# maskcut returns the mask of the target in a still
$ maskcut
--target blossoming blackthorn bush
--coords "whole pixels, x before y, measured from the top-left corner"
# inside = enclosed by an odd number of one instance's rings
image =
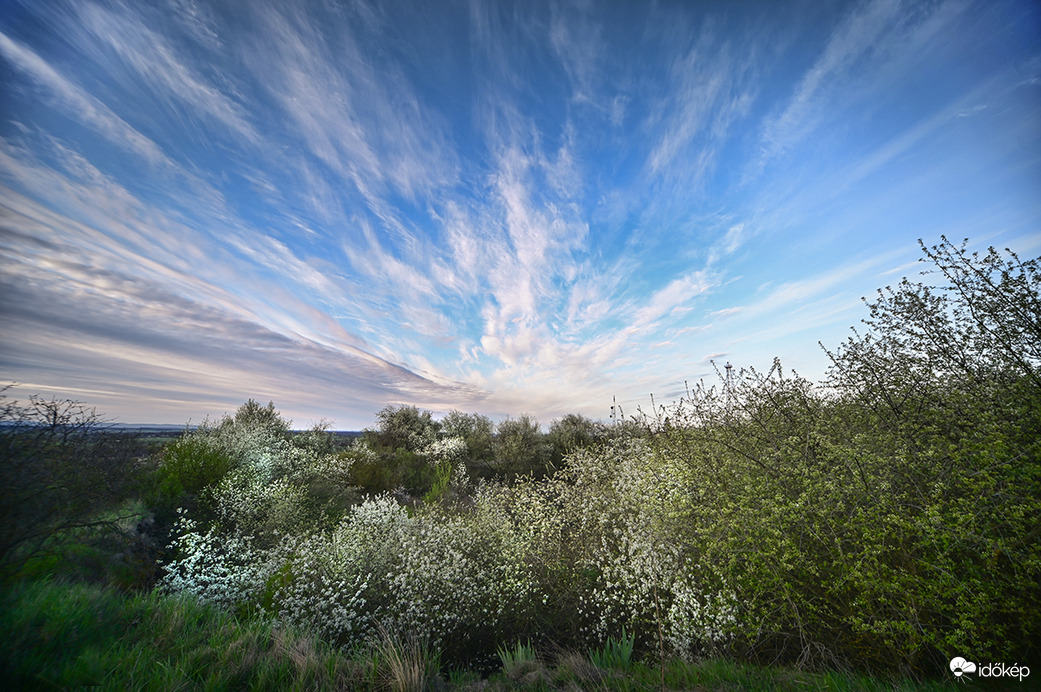
[[[269,406],[188,434],[167,456],[197,448],[197,461],[177,460],[182,488],[206,498],[210,509],[189,507],[180,514],[162,587],[312,628],[345,647],[374,639],[382,631],[419,639],[454,661],[495,660],[497,648],[525,640],[585,649],[624,635],[639,656],[733,655],[755,660],[849,667],[924,676],[942,670],[952,651],[968,651],[987,660],[1028,660],[1041,638],[1041,467],[1041,319],[1038,263],[992,252],[980,259],[946,242],[925,253],[950,284],[945,289],[904,282],[871,304],[867,329],[830,354],[835,367],[820,386],[774,366],[764,374],[748,368],[714,386],[699,384],[682,400],[636,422],[601,430],[572,421],[554,431],[568,452],[557,471],[544,477],[553,449],[530,419],[499,427],[505,438],[492,438],[490,420],[453,412],[442,425],[408,406],[381,411],[382,429],[343,453],[295,439]],[[400,485],[413,495],[407,507],[401,501]]]

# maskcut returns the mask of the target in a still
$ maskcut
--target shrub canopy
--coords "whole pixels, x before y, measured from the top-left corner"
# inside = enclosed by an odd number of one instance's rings
[[[556,422],[545,436],[532,418],[509,419],[494,429],[486,417],[454,412],[440,422],[414,407],[389,407],[378,414],[379,427],[348,452],[334,456],[285,432],[273,410],[251,407],[247,419],[268,421],[261,426],[229,424],[189,434],[206,450],[180,487],[194,493],[202,476],[213,480],[198,492],[212,498],[212,512],[182,509],[164,587],[313,627],[345,646],[372,637],[379,628],[412,633],[458,659],[494,660],[496,647],[527,639],[581,648],[624,636],[639,654],[716,655],[927,676],[940,675],[955,652],[1005,662],[1036,659],[1041,634],[1041,286],[1038,262],[993,250],[979,256],[945,240],[924,252],[930,283],[906,280],[880,291],[861,330],[831,352],[832,366],[824,383],[815,384],[775,364],[766,372],[746,368],[716,384],[700,383],[682,400],[635,421],[605,429],[575,416]],[[347,500],[352,482],[373,490],[363,502]],[[491,479],[471,484],[474,472]]]

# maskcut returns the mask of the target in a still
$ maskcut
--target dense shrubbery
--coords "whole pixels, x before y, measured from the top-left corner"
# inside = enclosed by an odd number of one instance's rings
[[[29,559],[57,551],[57,539],[72,533],[97,535],[116,528],[120,519],[118,514],[103,515],[140,490],[140,470],[134,460],[134,446],[125,438],[108,430],[96,412],[77,402],[31,396],[27,403],[11,400],[4,394],[10,387],[0,388],[0,580],[14,573]]]
[[[452,411],[441,420],[434,420],[430,412],[404,405],[386,407],[377,414],[378,428],[365,431],[360,444],[343,453],[343,457],[351,460],[353,482],[371,495],[399,489],[417,497],[442,497],[453,477],[464,484],[469,479],[490,479],[507,480],[525,476],[543,477],[562,464],[566,453],[595,443],[606,432],[602,426],[574,413],[553,423],[548,434],[542,434],[538,421],[528,415],[506,419],[495,425],[487,416]]]
[[[413,407],[389,407],[378,415],[379,428],[340,456],[307,456],[283,433],[250,431],[229,474],[210,486],[216,509],[204,526],[185,515],[164,586],[311,626],[342,645],[362,641],[382,626],[410,633],[457,658],[493,656],[496,646],[525,639],[588,647],[627,630],[639,651],[690,658],[712,654],[930,675],[956,650],[1006,660],[1029,659],[1039,638],[1041,551],[1038,545],[1041,425],[1037,263],[991,253],[980,259],[946,243],[926,253],[950,284],[936,290],[906,281],[872,302],[868,329],[835,350],[829,380],[817,386],[776,366],[764,375],[749,369],[715,387],[700,385],[686,398],[627,428],[606,429],[576,416],[557,421],[545,436],[528,416],[494,426],[484,417],[455,412],[440,422]],[[368,499],[337,515],[317,509],[300,478],[323,477],[334,469],[342,480],[368,489]],[[417,499],[410,510],[385,491],[400,489]],[[203,434],[227,438],[236,425]]]
[[[721,390],[699,388],[676,407],[653,440],[656,452],[685,466],[692,499],[683,511],[688,532],[703,532],[696,559],[720,572],[739,596],[741,614],[733,643],[739,652],[761,659],[780,658],[930,674],[957,650],[996,660],[1035,660],[1041,632],[1041,378],[1041,310],[1038,301],[1041,282],[1037,260],[1024,262],[992,252],[980,258],[946,242],[925,252],[949,283],[945,289],[930,289],[907,281],[879,292],[864,334],[856,333],[834,353],[830,379],[818,388],[797,377],[784,378],[778,364],[766,375],[746,371]]]
[[[439,421],[412,406],[388,407],[377,415],[378,426],[340,453],[322,427],[296,435],[274,409],[249,402],[234,416],[183,434],[160,457],[149,501],[172,536],[160,588],[311,630],[342,646],[409,638],[442,653],[444,661],[489,663],[519,642],[648,658],[724,656],[929,677],[943,672],[951,655],[968,652],[982,660],[1035,661],[1041,633],[1041,286],[1038,263],[991,251],[981,259],[946,242],[925,252],[948,286],[931,289],[906,280],[871,303],[867,328],[830,353],[833,366],[826,381],[816,385],[775,365],[765,374],[747,369],[628,424],[606,427],[575,415],[553,423],[546,435],[528,416],[495,425],[484,416],[454,412]]]
[[[184,434],[165,448],[159,459],[150,501],[160,516],[160,526],[165,526],[185,512],[190,520],[245,535],[266,545],[274,543],[279,535],[332,524],[357,500],[357,494],[349,479],[350,459],[334,453],[334,447],[322,425],[295,436],[270,402],[265,408],[251,400],[216,425],[205,424]]]

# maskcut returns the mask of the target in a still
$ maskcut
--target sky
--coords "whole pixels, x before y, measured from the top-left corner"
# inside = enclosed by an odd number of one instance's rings
[[[625,415],[679,398],[687,383],[718,381],[713,363],[768,370],[774,359],[814,381],[826,376],[828,355],[868,313],[861,298],[922,269],[918,240],[969,239],[969,248],[1009,247],[1026,259],[1041,255],[1041,3],[1025,0],[670,2],[153,0],[0,0],[0,383],[18,383],[7,395],[73,398],[122,423],[187,423],[231,412],[248,399],[270,401],[299,428],[327,418],[335,430],[368,428],[384,405],[410,404],[442,414],[456,408],[500,418],[530,413],[545,425],[571,411],[606,420],[616,400]]]

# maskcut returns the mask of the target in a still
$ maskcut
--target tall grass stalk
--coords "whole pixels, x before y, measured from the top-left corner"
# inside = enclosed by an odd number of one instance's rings
[[[538,653],[529,641],[525,643],[518,641],[512,650],[502,646],[496,650],[502,665],[503,672],[508,679],[518,684],[528,686],[544,681],[547,677],[545,668],[539,658]]]
[[[420,692],[436,685],[439,680],[440,661],[437,653],[433,652],[414,635],[403,635],[393,634],[383,627],[378,627],[379,639],[375,652],[381,682],[394,692]]]
[[[632,663],[632,655],[635,643],[635,637],[627,634],[624,626],[619,638],[609,637],[601,649],[590,651],[590,658],[597,667],[604,669],[628,670]]]

